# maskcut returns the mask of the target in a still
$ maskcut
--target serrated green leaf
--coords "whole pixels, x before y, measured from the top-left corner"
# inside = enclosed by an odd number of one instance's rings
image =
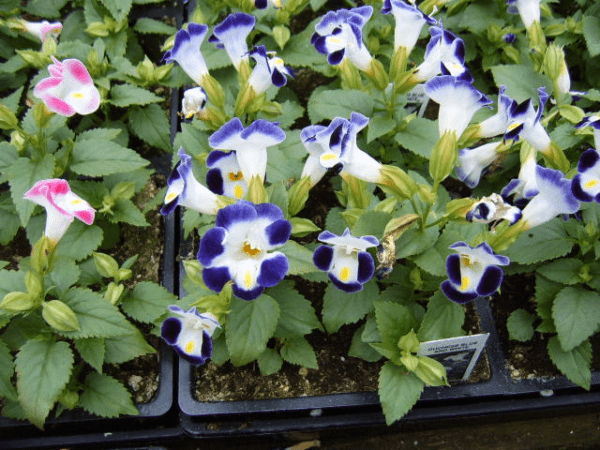
[[[590,389],[591,379],[592,346],[588,341],[584,341],[578,346],[568,351],[564,351],[556,335],[549,339],[547,347],[549,356],[558,369],[572,382],[588,390]]]
[[[177,302],[177,296],[176,296],[163,287],[155,283],[146,281],[142,281],[136,285],[131,295],[125,298],[121,304],[123,311],[137,321],[149,323],[154,321],[166,312],[168,306]]]
[[[314,329],[323,329],[317,317],[314,309],[310,301],[305,298],[297,291],[293,287],[292,283],[284,280],[276,286],[269,289],[268,294],[279,303],[280,311],[280,315],[275,334],[276,337],[289,338],[309,334]]]
[[[161,102],[164,99],[149,91],[140,87],[128,84],[122,84],[120,85],[114,85],[110,91],[110,98],[108,99],[108,103],[120,107],[125,107],[133,105],[144,105]]]
[[[569,237],[561,223],[557,218],[551,221],[524,232],[517,239],[505,253],[510,258],[511,262],[515,262],[521,264],[531,264],[564,256],[573,248],[573,242]]]
[[[136,332],[136,329],[115,306],[111,304],[100,295],[90,290],[82,288],[72,288],[63,295],[60,299],[70,307],[75,313],[80,325],[80,330],[69,332],[61,332],[61,334],[71,338],[76,338],[103,337],[107,338],[128,335]]]
[[[491,68],[494,79],[497,86],[506,85],[506,94],[518,102],[522,102],[530,98],[536,103],[539,97],[537,90],[539,87],[546,86],[548,92],[552,92],[552,84],[549,78],[536,72],[533,67],[526,65],[499,65]]]
[[[450,338],[458,336],[462,336],[466,333],[462,328],[465,318],[465,313],[464,308],[460,305],[447,299],[440,291],[436,291],[427,304],[427,310],[421,322],[421,325],[417,333],[419,341],[423,342],[427,341]]]
[[[136,21],[134,27],[134,31],[144,34],[149,34],[147,33],[170,35],[177,33],[177,28],[155,19],[147,18],[141,18]]]
[[[288,275],[299,275],[311,272],[315,272],[319,270],[314,265],[312,258],[314,254],[304,246],[301,245],[294,241],[289,240],[286,244],[278,249],[287,256],[289,265]]]
[[[582,282],[579,273],[583,265],[581,260],[573,258],[563,258],[553,261],[538,268],[537,272],[552,281],[568,285],[576,284]]]
[[[387,425],[389,425],[405,416],[418,401],[423,391],[425,385],[417,376],[412,373],[405,374],[401,368],[387,361],[380,371],[378,393]]]
[[[91,176],[95,177],[108,175],[116,173],[130,172],[148,165],[148,161],[144,159],[131,149],[123,147],[115,142],[98,140],[91,143],[86,140],[76,142],[73,149],[73,160],[70,167],[72,171],[81,175]]]
[[[10,243],[18,231],[21,225],[18,214],[10,198],[9,193],[2,193],[5,195],[0,195],[0,222],[2,225],[0,228],[0,245],[6,245]]]
[[[119,22],[123,21],[128,14],[131,9],[132,5],[132,0],[101,0],[101,2],[108,10],[116,21]]]
[[[436,142],[439,136],[438,126],[436,122],[428,119],[416,117],[407,124],[400,132],[395,135],[394,139],[399,145],[428,160],[430,159],[432,149]]]
[[[286,361],[290,363],[302,366],[307,368],[314,369],[318,369],[318,364],[315,352],[309,342],[303,337],[296,337],[289,339],[285,339],[282,347],[280,351],[282,358]]]
[[[105,353],[105,362],[111,364],[118,364],[126,362],[145,354],[155,353],[156,351],[145,339],[142,333],[135,331],[137,332],[127,335],[104,339]]]
[[[83,339],[74,339],[75,348],[76,348],[81,358],[97,371],[102,373],[102,367],[104,363],[105,348],[104,343],[104,338],[87,338]]]
[[[122,134],[122,130],[113,128],[96,128],[92,129],[86,130],[78,134],[75,142],[92,141],[92,144],[98,141],[112,141]],[[90,142],[87,143],[90,144]]]
[[[69,380],[73,366],[74,360],[73,354],[67,342],[46,340],[31,340],[22,346],[15,360],[17,376],[17,389],[19,400],[29,420],[39,428],[43,428],[45,420],[57,399]]]
[[[264,294],[252,301],[245,301],[234,298],[231,303],[231,310],[225,325],[226,341],[232,363],[237,366],[244,365],[258,358],[265,349],[268,341],[274,334],[279,317],[279,305],[275,300]]]
[[[277,372],[282,368],[283,360],[277,351],[273,349],[267,348],[260,356],[258,359],[259,370],[263,376],[267,376]]]
[[[311,96],[308,103],[308,113],[312,123],[316,123],[325,120],[330,120],[336,117],[340,117],[349,119],[352,112],[358,112],[368,117],[372,116],[374,105],[374,100],[372,96],[365,92],[357,90],[345,90],[342,96],[338,90],[320,90],[314,92]]]
[[[62,256],[58,256],[55,261],[55,263],[50,274],[50,279],[53,285],[57,287],[61,291],[65,291],[75,284],[79,278],[80,271],[79,268],[73,259]]]
[[[524,342],[529,341],[533,336],[534,332],[533,323],[535,320],[535,316],[522,309],[517,309],[511,313],[507,321],[507,328],[509,335],[509,339]]]
[[[555,297],[564,287],[562,284],[553,282],[538,274],[536,274],[535,283],[535,298],[537,306],[536,310],[539,317],[543,319],[547,326],[551,323],[553,329],[547,330],[537,329],[541,332],[555,332],[552,316],[552,308]]]
[[[170,125],[164,111],[159,105],[153,104],[144,107],[133,107],[129,110],[127,115],[128,119],[128,124],[134,134],[150,145],[168,152],[171,152],[170,129]]]
[[[372,282],[365,285],[363,290],[357,292],[349,293],[342,291],[331,284],[328,285],[323,299],[323,303],[322,318],[324,326],[329,333],[333,333],[339,330],[343,325],[357,322],[373,310],[375,301],[378,296],[378,291],[376,286]]]
[[[552,314],[561,346],[564,351],[569,351],[578,346],[592,335],[597,330],[600,325],[600,293],[577,287],[566,287],[559,292],[554,301],[552,309]]]
[[[7,142],[0,142],[0,182],[5,182],[7,169],[19,159],[19,155],[16,148],[12,145]]]
[[[384,301],[375,302],[375,315],[377,324],[377,328],[383,344],[395,347],[399,354],[400,350],[397,345],[401,337],[407,334],[412,330],[417,329],[418,323],[409,308],[403,305],[396,303]]]
[[[446,227],[435,243],[435,245],[425,250],[414,258],[415,263],[423,270],[435,276],[444,277],[446,276],[446,261],[449,255],[455,252],[449,246],[459,241],[464,240],[462,236],[454,231],[450,230]]]
[[[186,152],[192,156],[205,152],[207,153],[211,151],[211,149],[208,145],[208,137],[205,132],[193,126],[192,124],[182,123],[181,126],[181,131],[176,134],[173,147],[179,149],[177,148],[183,147],[186,151]]]
[[[38,181],[46,179],[52,178],[54,173],[54,156],[47,154],[39,160],[34,162],[28,158],[20,158],[6,169],[5,175],[9,182],[11,190],[11,196],[19,215],[22,226],[26,226],[36,204],[23,198],[24,194]]]
[[[437,227],[431,227],[424,230],[417,228],[412,228],[405,231],[398,239],[396,243],[396,254],[397,258],[403,258],[420,253],[434,246],[439,236],[439,231]]]
[[[80,260],[91,255],[93,251],[97,249],[102,241],[103,237],[103,229],[96,225],[87,225],[79,221],[74,221],[59,242],[57,246],[57,255],[63,256],[77,260]]]
[[[13,359],[7,344],[0,340],[0,398],[8,399],[13,401],[17,401],[17,393],[12,383],[12,379],[15,367]]]
[[[597,56],[600,52],[600,19],[594,16],[588,15],[583,15],[583,32],[587,47],[591,57]]]
[[[124,222],[139,227],[144,227],[149,225],[143,213],[139,209],[130,199],[120,198],[115,200],[112,210],[112,214],[108,216],[109,220],[114,223]]]
[[[393,119],[379,116],[374,116],[369,122],[367,132],[367,144],[374,140],[394,130],[397,125],[397,121]]]
[[[84,384],[84,389],[80,396],[80,402],[82,407],[87,411],[101,417],[117,417],[122,414],[135,415],[140,414],[132,401],[130,392],[118,381],[111,377],[95,372],[91,372],[86,378]]]
[[[364,323],[354,334],[348,352],[348,356],[359,358],[369,362],[374,362],[380,360],[382,355],[378,352],[367,342],[363,341],[363,334],[366,327]]]
[[[68,0],[33,0],[26,3],[25,10],[29,13],[38,16],[46,18],[60,18],[60,9],[64,7]]]

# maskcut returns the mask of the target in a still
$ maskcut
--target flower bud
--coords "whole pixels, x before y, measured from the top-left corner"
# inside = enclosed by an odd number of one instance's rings
[[[196,258],[192,260],[184,260],[183,265],[186,275],[186,279],[189,280],[196,285],[202,287],[206,289],[205,283],[204,283],[202,275],[202,267]]]
[[[60,331],[78,331],[80,327],[77,317],[71,308],[61,301],[59,300],[51,300],[42,304],[42,315],[45,321],[53,328]]]
[[[395,196],[402,200],[410,199],[419,189],[417,184],[408,174],[398,167],[389,165],[382,165],[381,172],[381,181],[378,183],[392,190]]]
[[[70,410],[74,409],[79,403],[79,394],[75,391],[66,389],[59,395],[58,401],[65,407]]]
[[[48,109],[44,103],[41,102],[34,105],[33,110],[33,115],[37,128],[41,129],[45,128],[50,120],[54,114]]]
[[[412,353],[417,353],[419,350],[420,343],[413,329],[410,332],[400,338],[398,343],[398,347],[402,350]]]
[[[303,209],[309,196],[309,192],[311,187],[311,180],[310,176],[306,176],[292,185],[288,193],[289,200],[288,211],[290,216],[294,216]]]
[[[452,130],[444,133],[436,143],[432,151],[429,166],[429,172],[435,183],[439,183],[446,179],[454,169],[458,155],[456,146],[457,142],[457,136]]]
[[[292,235],[296,237],[303,237],[311,233],[316,232],[321,230],[309,219],[297,217],[291,217],[290,222],[292,225]]]
[[[10,144],[14,146],[19,154],[26,148],[26,140],[22,133],[22,132],[16,130],[11,133],[11,135]],[[0,127],[1,129],[1,124]]]
[[[386,71],[383,66],[381,62],[380,62],[374,58],[371,61],[369,68],[364,72],[371,80],[377,89],[382,91],[386,89],[390,82]]]
[[[94,263],[98,271],[103,277],[110,278],[114,278],[119,270],[119,266],[116,260],[109,255],[101,253],[93,252]]]
[[[408,371],[413,372],[418,368],[419,362],[419,358],[414,355],[413,355],[408,352],[403,352],[402,356],[400,358],[400,362],[405,366]]]
[[[112,281],[107,287],[107,289],[103,297],[112,304],[115,305],[117,304],[124,290],[125,286],[121,284],[118,284]]]
[[[7,130],[12,130],[18,128],[18,120],[14,112],[10,110],[6,105],[0,104],[0,129]]]
[[[215,105],[222,108],[225,104],[225,94],[223,89],[219,82],[213,77],[209,74],[205,74],[202,78],[202,86],[206,92],[211,102]]]
[[[413,372],[427,385],[432,386],[438,386],[449,385],[445,367],[437,361],[427,356],[418,356],[419,363],[417,367]]]
[[[44,289],[44,285],[42,276],[38,273],[34,271],[27,271],[25,275],[25,284],[28,293],[35,297],[41,297]]]
[[[33,309],[38,306],[39,302],[39,298],[34,296],[29,293],[21,292],[11,292],[6,294],[3,299],[0,303],[0,308],[8,312],[15,313],[26,311]]]
[[[142,62],[137,65],[137,71],[138,77],[142,80],[147,83],[152,83],[154,80],[154,66],[150,59],[146,55],[145,58]]]
[[[446,215],[449,220],[466,220],[466,215],[471,209],[477,200],[470,198],[461,198],[449,201],[446,205]]]
[[[115,282],[118,282],[130,279],[132,275],[132,271],[129,269],[123,268],[119,268],[114,278]]]

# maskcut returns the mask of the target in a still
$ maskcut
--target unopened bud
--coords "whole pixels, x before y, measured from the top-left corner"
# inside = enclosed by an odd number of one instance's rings
[[[419,363],[419,358],[413,355],[408,352],[403,352],[403,354],[400,358],[400,362],[405,366],[408,371],[413,372],[417,370]]]
[[[213,77],[207,73],[202,78],[202,86],[206,92],[212,104],[222,108],[225,104],[225,94],[223,89],[220,83]]]
[[[114,283],[116,282],[111,282],[107,287],[107,289],[103,297],[112,304],[115,305],[117,304],[124,290],[125,285]]]
[[[0,129],[7,130],[12,130],[17,128],[18,124],[18,120],[16,116],[13,111],[6,106],[0,103]]]
[[[310,176],[305,176],[294,184],[291,187],[288,194],[289,200],[288,211],[290,216],[294,216],[303,209],[309,196],[309,192],[311,188],[311,180]]]
[[[80,329],[80,326],[76,315],[71,308],[60,300],[51,300],[42,304],[42,315],[45,321],[53,328],[60,331],[76,331]]]
[[[427,356],[418,356],[419,363],[417,367],[413,372],[427,385],[432,386],[439,386],[448,385],[446,370],[444,366],[439,362]]]
[[[436,143],[432,151],[429,166],[429,172],[435,183],[439,183],[446,179],[454,169],[458,155],[456,146],[457,142],[457,137],[455,131],[446,131]]]
[[[101,253],[94,252],[93,255],[95,267],[102,276],[108,278],[114,278],[119,270],[119,266],[116,260],[109,255]]]
[[[402,350],[412,353],[417,353],[419,350],[420,343],[413,329],[410,332],[400,338],[398,343],[398,347]]]
[[[39,302],[38,297],[35,297],[29,293],[21,292],[11,292],[6,294],[3,299],[0,303],[0,308],[8,312],[15,313],[26,311],[33,309],[38,306]]]

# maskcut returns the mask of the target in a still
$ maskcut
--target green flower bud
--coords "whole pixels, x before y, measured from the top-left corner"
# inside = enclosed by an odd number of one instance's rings
[[[413,355],[408,352],[403,352],[402,356],[400,358],[400,362],[405,366],[408,371],[412,372],[416,371],[419,364],[419,358]]]
[[[263,180],[257,175],[254,175],[248,184],[248,190],[247,199],[252,202],[256,204],[264,203],[268,201],[268,197],[267,193],[265,189]]]
[[[288,211],[290,216],[294,216],[303,209],[309,196],[309,192],[311,188],[311,180],[309,176],[304,177],[292,185],[288,193],[289,200]]]
[[[16,116],[13,111],[6,106],[0,103],[0,129],[7,130],[12,130],[18,128],[18,120]]]
[[[66,389],[59,395],[58,401],[65,407],[70,410],[74,409],[79,403],[79,394],[75,391]]]
[[[389,165],[382,165],[380,173],[381,173],[381,179],[378,183],[386,188],[390,189],[398,199],[403,200],[411,198],[419,189],[417,184],[408,174],[398,167]]]
[[[35,297],[41,297],[44,290],[44,285],[43,278],[38,272],[32,271],[27,271],[25,275],[25,284],[28,293]]]
[[[477,201],[476,199],[468,198],[463,198],[459,199],[455,199],[450,201],[446,204],[446,214],[449,220],[466,220],[466,214],[473,206]]]
[[[186,274],[186,278],[196,285],[202,287],[206,289],[203,279],[202,274],[202,267],[199,262],[195,259],[191,260],[183,260],[183,266]]]
[[[220,83],[213,77],[209,74],[205,74],[202,78],[202,86],[206,92],[208,97],[213,104],[219,107],[223,107],[225,104],[225,94],[223,89]]]
[[[80,327],[77,317],[71,308],[60,300],[51,300],[42,304],[42,315],[45,321],[53,328],[60,331],[78,331]]]
[[[292,235],[296,237],[303,237],[311,233],[315,232],[320,231],[320,228],[318,227],[309,219],[297,217],[291,217],[290,222],[292,225]]]
[[[430,386],[438,386],[449,385],[445,367],[437,361],[427,356],[418,356],[419,364],[413,372],[426,384]]]
[[[151,60],[146,55],[143,61],[137,65],[137,71],[138,77],[142,80],[147,83],[152,83],[154,80],[154,66]]]
[[[135,192],[135,183],[131,182],[119,182],[111,191],[111,197],[116,198],[129,199],[134,196]]]
[[[429,172],[435,183],[439,183],[446,179],[454,169],[458,155],[456,146],[457,142],[457,135],[452,131],[444,133],[438,140],[432,150],[429,166]]]
[[[45,128],[54,114],[48,109],[44,103],[36,103],[33,107],[33,116],[37,127],[41,129]]]
[[[545,54],[544,63],[544,71],[548,76],[551,80],[555,80],[560,77],[563,65],[565,64],[564,53],[561,47],[553,43],[547,49]]]
[[[115,282],[118,282],[130,279],[132,275],[132,271],[129,269],[123,268],[119,268],[114,278]]]
[[[382,91],[386,89],[390,82],[387,73],[384,68],[381,62],[373,58],[369,67],[365,73],[371,80],[374,84],[376,88]]]
[[[98,271],[103,277],[110,278],[114,278],[119,270],[119,266],[116,260],[109,255],[97,252],[93,252],[94,263]]]
[[[112,304],[115,305],[117,304],[124,290],[125,286],[121,284],[118,284],[112,281],[107,287],[107,289],[103,297]]]
[[[21,131],[16,130],[11,133],[11,137],[10,144],[14,146],[19,154],[25,149],[26,145],[26,139]],[[7,122],[3,122],[1,118],[0,121],[0,128],[2,128],[2,124]],[[8,128],[3,128],[6,129],[10,129]]]
[[[90,24],[85,31],[89,34],[93,36],[100,37],[105,37],[109,35],[110,33],[109,27],[106,23],[100,22],[92,22]]]
[[[416,353],[419,351],[420,343],[414,330],[411,330],[410,332],[400,338],[398,343],[398,347],[402,350],[412,353]]]
[[[34,296],[29,293],[21,292],[11,292],[6,294],[3,299],[0,303],[0,308],[8,312],[15,313],[26,311],[33,309],[39,305],[39,297]]]

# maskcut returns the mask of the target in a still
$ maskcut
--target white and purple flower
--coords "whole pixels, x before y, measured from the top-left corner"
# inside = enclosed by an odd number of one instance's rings
[[[62,179],[48,179],[39,181],[29,190],[24,194],[24,198],[44,207],[47,214],[44,234],[50,241],[55,246],[65,233],[75,218],[77,218],[89,226],[93,223],[95,216],[95,211],[88,202],[84,200],[72,192],[67,181]]]
[[[436,20],[425,14],[417,7],[402,0],[384,0],[384,4],[381,10],[381,14],[392,14],[396,21],[394,48],[396,50],[401,47],[407,48],[407,54],[410,54],[418,39],[422,29],[425,24],[433,25],[437,24]]]
[[[594,114],[586,117],[574,126],[578,129],[584,128],[589,126],[593,128],[594,142],[594,148],[599,149],[600,147],[600,115]]]
[[[488,138],[505,134],[511,122],[512,118],[511,112],[517,105],[516,101],[505,94],[506,86],[502,85],[499,90],[498,103],[498,108],[496,113],[479,124],[477,138]]]
[[[472,82],[472,77],[465,66],[464,61],[465,50],[464,41],[452,33],[444,29],[440,26],[433,26],[429,28],[431,37],[426,49],[424,60],[415,70],[414,77],[417,82],[425,82],[440,74],[453,76],[469,82]]]
[[[263,182],[265,178],[267,162],[267,147],[278,144],[285,140],[286,136],[285,132],[275,123],[260,119],[257,120],[245,128],[239,118],[234,117],[209,137],[209,145],[213,148],[219,150],[235,150],[238,163],[245,179],[249,182],[253,177],[258,176]]]
[[[326,55],[330,65],[340,64],[344,58],[348,58],[359,70],[368,71],[370,67],[372,58],[367,48],[363,42],[362,29],[371,16],[374,9],[370,6],[363,6],[348,10],[342,9],[328,12],[315,27],[315,32],[311,38],[311,42],[319,53]]]
[[[161,335],[164,340],[177,351],[178,354],[193,364],[200,365],[205,363],[212,355],[212,336],[214,332],[220,325],[216,317],[210,313],[199,313],[194,306],[189,311],[185,311],[177,305],[171,305],[168,309],[177,315],[164,320],[161,329]]]
[[[185,72],[196,84],[201,85],[203,77],[209,73],[205,60],[201,52],[200,47],[208,31],[208,27],[203,24],[189,23],[187,29],[181,29],[176,33],[173,47],[165,53],[163,60],[169,63],[175,61],[178,63]]]
[[[215,215],[219,208],[223,206],[216,194],[212,192],[206,187],[199,183],[193,174],[191,156],[185,153],[185,150],[181,147],[178,152],[180,160],[176,165],[167,181],[167,189],[164,201],[164,205],[161,209],[161,214],[168,215],[172,213],[178,205],[186,207],[205,214]]]
[[[282,0],[255,0],[254,4],[257,9],[263,9],[267,8],[268,4],[272,4],[274,8],[278,9],[282,8]]]
[[[455,169],[458,179],[465,183],[469,188],[473,188],[477,186],[485,169],[498,158],[498,154],[497,150],[502,146],[502,142],[490,142],[475,148],[465,148],[458,151],[458,161]]]
[[[368,182],[379,182],[381,178],[381,171],[382,165],[368,154],[359,148],[357,144],[357,133],[368,125],[369,119],[361,114],[354,111],[351,115],[350,120],[338,117],[334,118],[327,127],[320,125],[312,125],[304,128],[300,133],[301,140],[309,154],[303,170],[302,177],[309,176],[314,186],[325,174],[329,170],[335,167],[339,168],[341,173],[347,173]]]
[[[313,255],[313,262],[318,269],[327,272],[330,279],[336,287],[346,292],[356,292],[362,290],[364,284],[372,278],[375,272],[375,263],[372,256],[366,249],[379,246],[379,240],[373,236],[367,236],[357,237],[353,236],[348,227],[340,237],[326,230],[320,233],[318,237],[319,241],[329,245],[318,246]]]
[[[551,145],[551,139],[541,122],[543,111],[546,103],[549,97],[544,87],[538,88],[539,98],[539,105],[537,110],[533,107],[532,100],[529,99],[519,104],[515,105],[511,109],[511,120],[506,132],[504,138],[508,140],[517,140],[521,138],[525,139],[533,148],[544,153],[548,153]]]
[[[256,95],[263,93],[272,85],[279,87],[284,86],[287,82],[287,77],[293,77],[293,71],[286,66],[281,58],[274,56],[274,52],[267,52],[264,44],[253,48],[249,55],[256,61],[256,65],[253,70],[248,79],[248,83],[253,89]]]
[[[205,163],[209,169],[206,175],[206,185],[214,193],[237,199],[244,199],[248,190],[248,184],[239,165],[235,151],[225,152],[219,150],[215,150],[210,152]]]
[[[187,89],[184,93],[184,97],[182,101],[182,114],[185,119],[191,119],[195,115],[203,112],[207,102],[207,95],[205,91],[202,87],[198,86],[193,88]]]
[[[574,196],[579,200],[585,202],[590,202],[594,201],[600,204],[600,154],[596,149],[590,148],[581,154],[577,168],[578,172],[573,179],[572,184],[572,191]]]
[[[503,278],[503,271],[499,266],[507,266],[510,262],[508,257],[495,254],[490,246],[485,241],[474,248],[463,242],[457,242],[449,247],[457,252],[448,256],[446,264],[448,279],[441,283],[441,290],[447,298],[456,303],[463,304],[484,296],[490,296],[500,288]]]
[[[540,22],[540,0],[505,0],[508,6],[507,11],[512,14],[519,14],[523,23],[526,28],[530,28],[534,22]]]
[[[432,78],[425,85],[425,91],[428,96],[440,105],[438,119],[439,134],[441,136],[448,132],[454,133],[457,139],[460,137],[473,117],[474,113],[482,107],[490,104],[491,100],[478,90],[469,82],[450,75],[443,75]]]
[[[518,178],[512,180],[502,189],[501,193],[502,197],[507,198],[514,194],[513,203],[519,205],[524,204],[539,193],[538,184],[536,159],[535,159],[534,155],[529,155],[521,165]]]
[[[203,279],[207,287],[219,293],[227,282],[233,281],[233,294],[244,300],[253,300],[259,297],[265,288],[277,285],[287,274],[289,265],[286,255],[281,252],[273,250],[285,244],[291,235],[291,224],[285,218],[280,208],[271,203],[255,204],[240,199],[239,202],[221,209],[216,216],[215,227],[208,230],[202,238],[197,256],[198,260],[203,266]]]
[[[213,34],[209,37],[209,41],[217,46],[217,48],[225,49],[236,70],[239,70],[242,61],[248,61],[248,49],[246,41],[248,36],[254,28],[256,20],[254,16],[243,13],[235,13],[227,16],[225,20],[213,28]]]
[[[53,63],[48,68],[51,76],[40,81],[35,87],[33,92],[34,96],[40,98],[50,110],[63,116],[70,117],[76,113],[84,115],[90,114],[96,111],[100,104],[100,94],[84,64],[76,59],[67,59],[61,62],[52,56]]]
[[[480,223],[490,223],[502,220],[507,220],[512,225],[518,221],[522,215],[520,208],[507,204],[501,196],[495,193],[494,193],[489,196],[481,198],[478,202],[473,205],[466,215],[466,219],[471,222]]]

